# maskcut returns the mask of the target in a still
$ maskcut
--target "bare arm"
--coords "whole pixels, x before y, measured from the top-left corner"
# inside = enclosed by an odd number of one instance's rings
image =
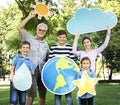
[[[10,77],[12,81],[14,77],[14,72],[15,66],[11,66],[10,69]]]
[[[76,51],[77,53],[77,48],[78,40],[80,35],[75,35],[74,42],[73,41],[73,46],[72,50],[73,54],[77,55]]]
[[[107,46],[109,42],[111,33],[111,29],[107,29],[107,32],[105,40],[103,44],[97,49],[97,53],[99,53],[103,51]]]
[[[28,21],[34,17],[35,17],[36,14],[34,10],[32,10],[26,18],[19,24],[17,28],[18,29],[20,36],[22,34],[22,30],[23,30]]]

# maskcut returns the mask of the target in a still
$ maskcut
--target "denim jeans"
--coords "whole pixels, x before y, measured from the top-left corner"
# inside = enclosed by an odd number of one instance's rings
[[[66,99],[67,103],[66,101],[67,104],[65,105],[73,105],[72,94],[73,93],[67,93],[69,94],[65,94]],[[61,99],[62,95],[55,95],[54,105],[61,105]]]
[[[78,96],[76,97],[77,101],[77,105],[81,105],[81,100]],[[95,102],[94,99],[92,105],[95,105]]]
[[[15,88],[14,87],[12,82],[10,82],[10,104],[14,104],[17,105],[18,101],[18,97],[19,99],[19,101],[20,105],[25,105],[26,101],[26,91],[20,91]]]

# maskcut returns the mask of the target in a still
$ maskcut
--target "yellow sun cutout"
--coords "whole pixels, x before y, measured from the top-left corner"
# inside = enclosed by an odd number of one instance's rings
[[[42,16],[46,18],[47,18],[47,17],[49,13],[49,7],[45,5],[45,1],[44,0],[41,2],[40,2],[37,0],[35,0],[36,5],[31,6],[35,9],[35,11],[38,15],[38,19],[41,19]]]

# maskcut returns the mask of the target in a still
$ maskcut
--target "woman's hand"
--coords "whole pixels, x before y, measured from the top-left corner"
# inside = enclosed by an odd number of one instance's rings
[[[107,35],[110,35],[111,33],[111,29],[108,28],[107,31]]]
[[[75,35],[75,40],[78,40],[80,36],[81,35]]]

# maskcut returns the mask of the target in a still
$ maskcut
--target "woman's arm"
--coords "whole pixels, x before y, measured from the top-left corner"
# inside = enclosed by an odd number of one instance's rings
[[[77,49],[78,40],[80,36],[81,35],[75,35],[74,41],[73,44],[72,51],[74,55],[79,56],[79,52],[78,54]]]
[[[104,50],[108,45],[110,38],[111,33],[111,29],[107,29],[107,32],[106,37],[104,42],[100,47],[96,49],[97,54],[98,54]]]

